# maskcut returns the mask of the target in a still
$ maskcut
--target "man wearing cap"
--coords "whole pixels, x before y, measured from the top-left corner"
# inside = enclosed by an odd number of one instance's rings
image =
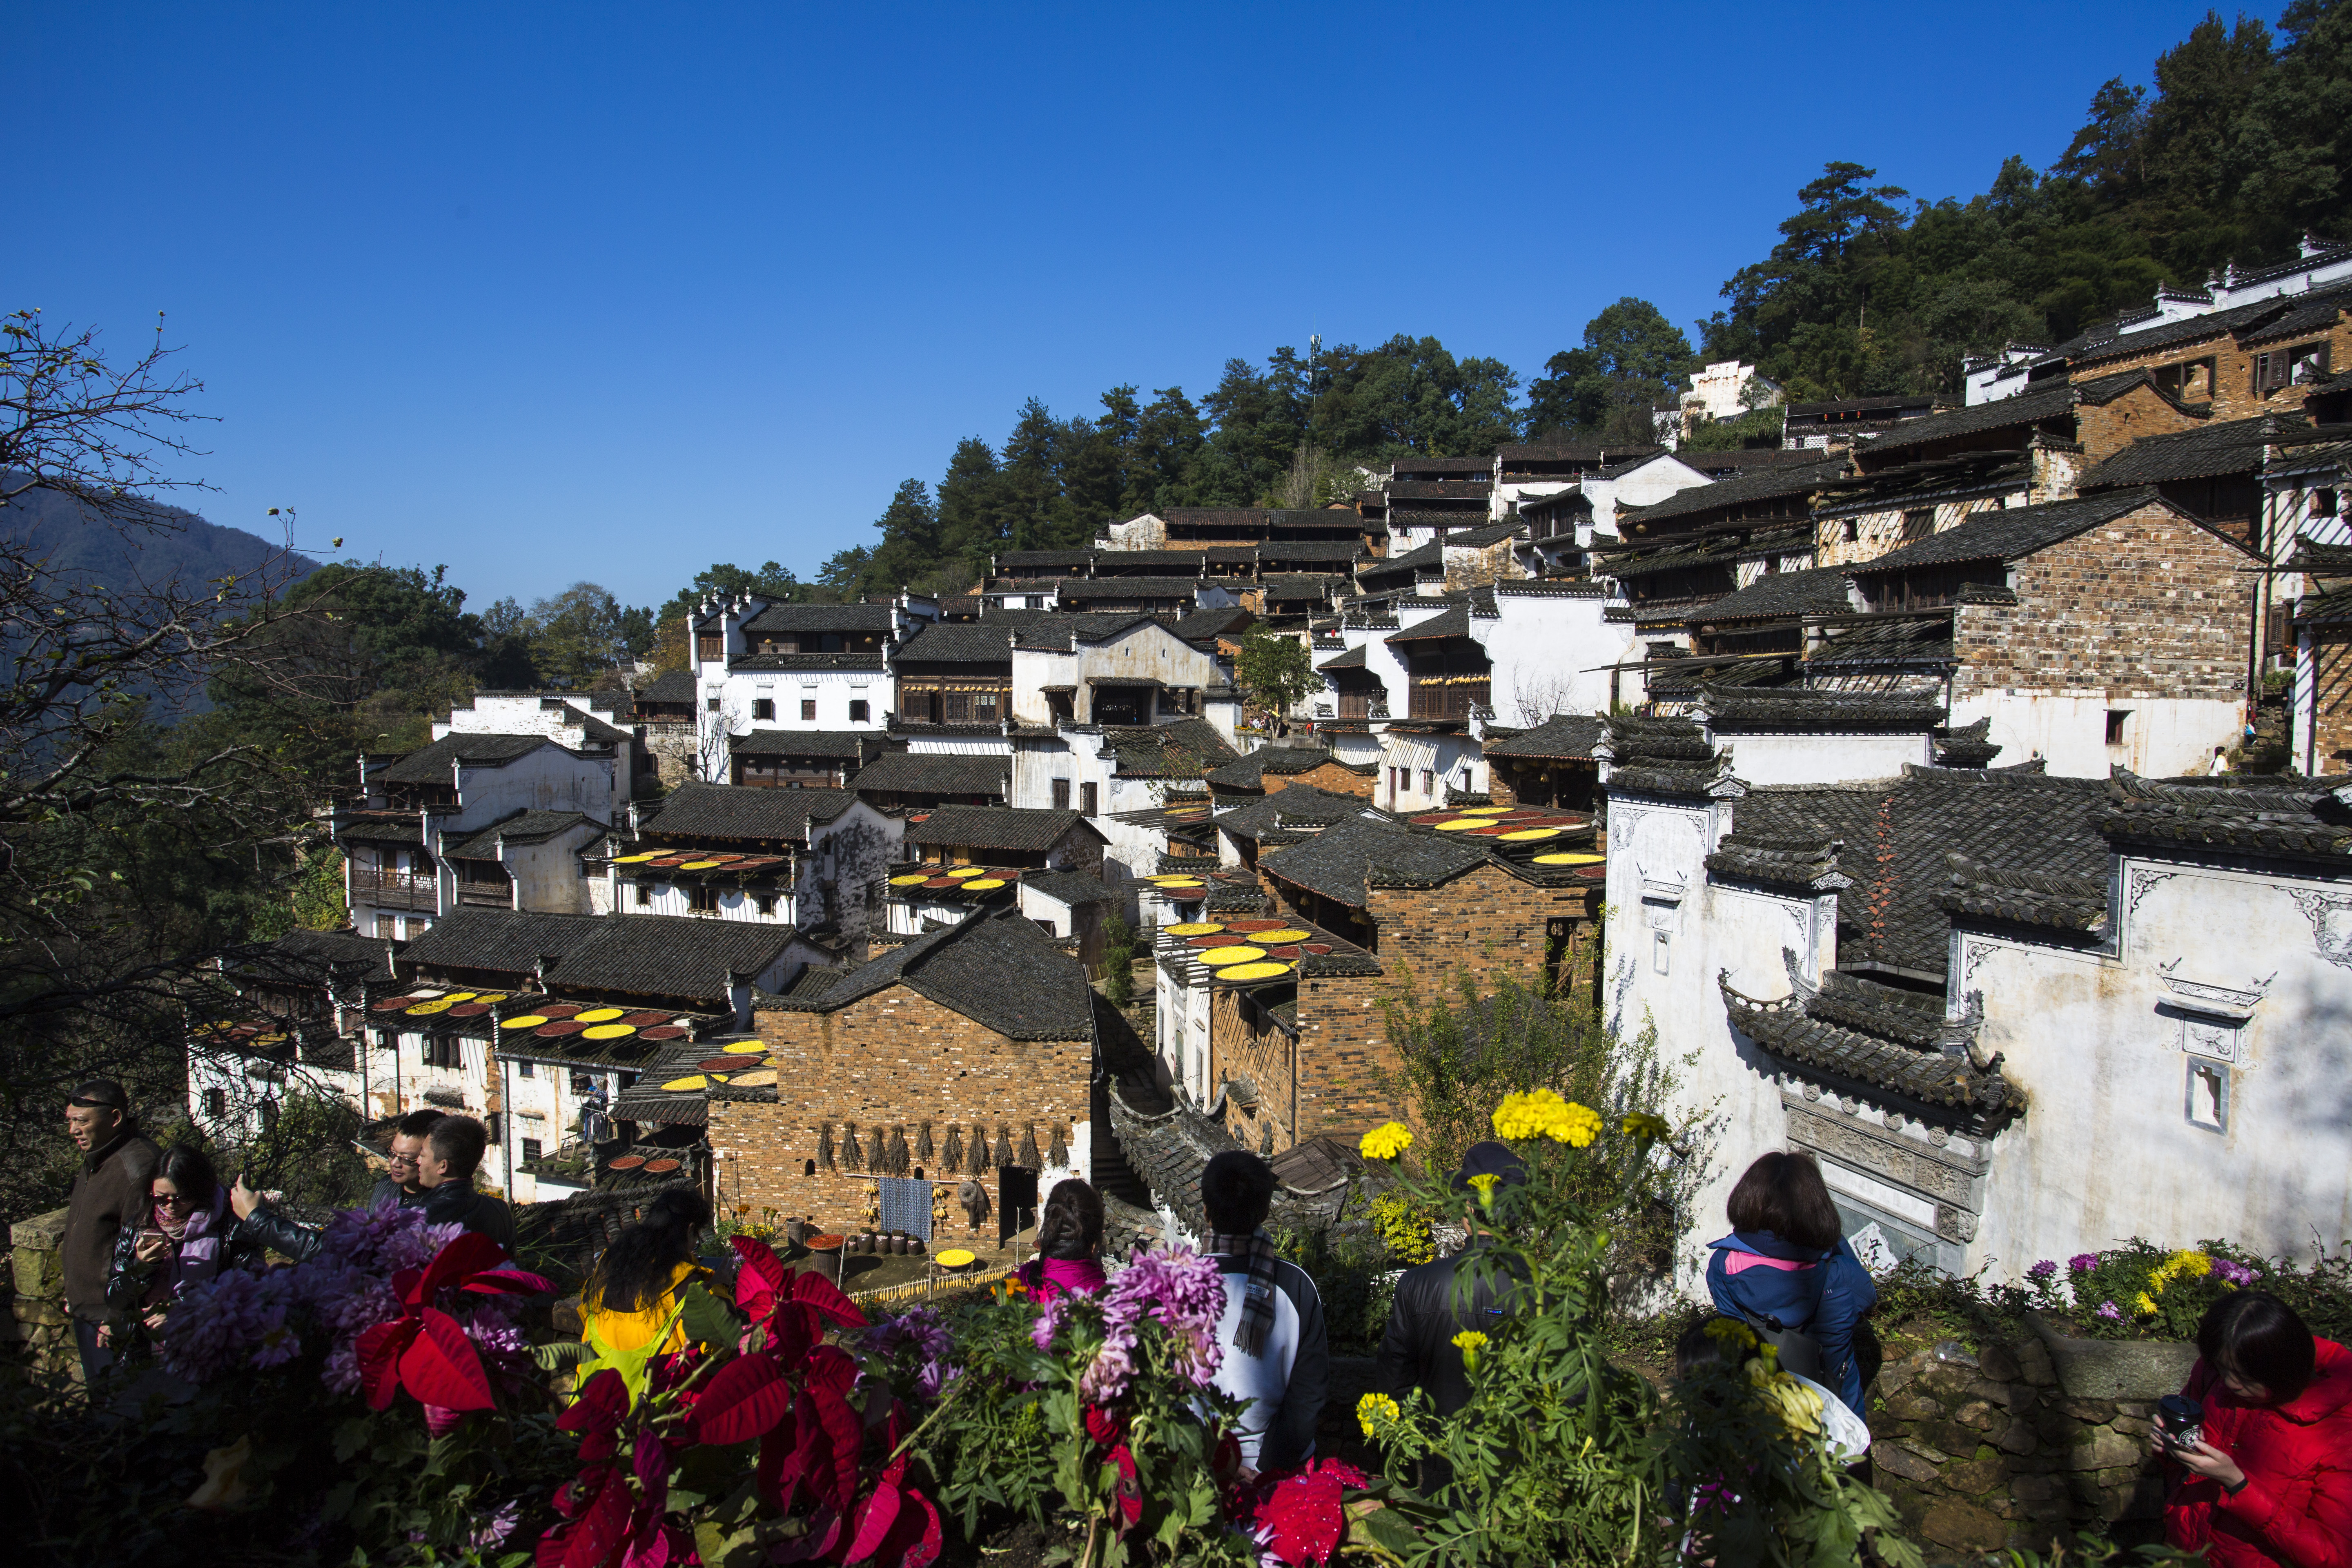
[[[160,1150],[138,1131],[131,1117],[128,1093],[119,1082],[102,1079],[88,1081],[71,1091],[66,1111],[68,1136],[84,1155],[71,1186],[62,1245],[63,1289],[88,1390],[113,1357],[99,1344],[99,1331],[115,1316],[104,1298],[110,1266],[120,1229],[144,1213],[149,1204],[149,1186],[160,1162]]]
[[[1454,1298],[1459,1255],[1410,1268],[1399,1278],[1390,1319],[1376,1362],[1376,1383],[1381,1392],[1402,1401],[1415,1386],[1425,1390],[1438,1416],[1448,1416],[1468,1405],[1472,1393],[1462,1350],[1453,1337],[1463,1331],[1489,1331],[1509,1304],[1490,1282],[1481,1281],[1463,1301]],[[1507,1186],[1524,1186],[1528,1177],[1520,1158],[1504,1144],[1489,1142],[1473,1146],[1452,1182],[1454,1192],[1472,1194],[1471,1177],[1492,1174]]]

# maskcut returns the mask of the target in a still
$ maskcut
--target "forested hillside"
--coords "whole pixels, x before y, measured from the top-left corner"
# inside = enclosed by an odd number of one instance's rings
[[[1558,433],[1643,439],[1650,408],[1703,361],[1744,358],[1783,384],[1790,400],[1958,388],[1961,358],[2012,342],[2053,342],[2115,310],[2143,304],[2159,284],[2194,286],[2227,262],[2250,267],[2292,256],[2302,235],[2352,239],[2352,195],[2340,174],[2352,140],[2352,0],[2293,0],[2274,24],[2210,16],[2155,62],[2146,89],[2120,74],[2098,89],[2069,145],[2009,157],[1976,195],[1919,197],[1898,184],[1902,174],[1835,160],[1802,189],[1770,252],[1726,281],[1723,309],[1696,324],[1699,347],[1644,300],[1617,300],[1528,383],[1497,359],[1457,356],[1434,338],[1399,335],[1370,350],[1341,345],[1311,356],[1279,347],[1260,365],[1234,357],[1209,393],[1117,386],[1079,415],[1062,417],[1031,397],[1000,447],[977,435],[959,443],[936,487],[908,479],[877,523],[877,540],[835,554],[802,595],[960,587],[992,550],[1076,547],[1107,521],[1164,506],[1313,505],[1346,490],[1348,470],[1404,454],[1480,455],[1502,442]]]

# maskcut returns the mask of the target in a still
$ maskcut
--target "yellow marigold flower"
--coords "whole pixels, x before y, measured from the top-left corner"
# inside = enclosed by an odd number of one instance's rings
[[[1360,1399],[1356,1411],[1360,1427],[1368,1440],[1376,1437],[1380,1430],[1396,1422],[1401,1417],[1401,1407],[1393,1398],[1376,1393],[1368,1393]]]
[[[1718,1317],[1706,1323],[1705,1331],[1708,1336],[1718,1340],[1736,1342],[1746,1348],[1753,1349],[1759,1342],[1756,1335],[1746,1324],[1728,1317]]]
[[[1500,1181],[1499,1173],[1483,1173],[1467,1178],[1468,1184],[1476,1190],[1481,1208],[1491,1208],[1495,1191]]]
[[[1385,1161],[1395,1159],[1412,1144],[1413,1140],[1411,1131],[1401,1123],[1391,1121],[1364,1134],[1360,1142],[1360,1152],[1368,1159]]]
[[[1627,1135],[1653,1140],[1663,1139],[1670,1135],[1671,1127],[1664,1120],[1652,1113],[1636,1111],[1629,1114],[1623,1119],[1622,1130]]]
[[[1465,1369],[1475,1373],[1480,1351],[1488,1343],[1488,1336],[1477,1331],[1464,1331],[1454,1336],[1451,1342],[1463,1352]]]
[[[2136,1311],[2143,1315],[2155,1315],[2158,1310],[2158,1305],[2149,1293],[2143,1291],[2137,1295],[2134,1304]]]
[[[1596,1139],[1601,1130],[1602,1121],[1598,1113],[1580,1104],[1570,1102],[1553,1125],[1546,1129],[1547,1136],[1580,1148],[1589,1146]]]

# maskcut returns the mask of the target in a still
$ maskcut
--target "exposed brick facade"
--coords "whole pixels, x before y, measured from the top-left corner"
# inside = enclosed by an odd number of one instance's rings
[[[2017,605],[1962,604],[1956,616],[1955,699],[2008,687],[2027,690],[2104,689],[2112,696],[2150,699],[2228,699],[2243,697],[2245,671],[2244,645],[2255,578],[2241,570],[2252,563],[2244,552],[2162,504],[2153,503],[2023,558],[2012,567]]]
[[[2314,682],[2314,735],[2308,761],[2313,773],[2340,775],[2352,772],[2352,629],[2340,626],[2312,627],[2311,667]]]
[[[1359,770],[1335,760],[1301,773],[1279,774],[1268,772],[1261,775],[1264,793],[1270,795],[1292,785],[1302,784],[1368,801],[1371,798],[1378,775],[1377,768]]]
[[[2186,378],[2181,393],[2184,402],[2211,397],[2213,418],[2223,420],[2249,418],[2267,412],[2300,412],[2305,389],[2290,386],[2263,394],[2254,387],[2254,362],[2258,354],[2323,341],[2329,344],[2330,366],[2340,369],[2352,362],[2352,325],[2340,310],[2334,324],[2325,331],[2242,342],[2225,329],[2192,342],[2169,343],[2146,354],[2102,356],[2095,363],[2076,366],[2074,374],[2077,382],[2135,368],[2186,367],[2209,359],[2213,363],[2210,392],[2200,373]],[[2134,430],[2134,436],[2158,433],[2154,427]]]
[[[1227,1128],[1241,1146],[1255,1151],[1265,1147],[1264,1130],[1272,1128],[1275,1152],[1325,1132],[1356,1133],[1403,1114],[1381,1087],[1382,1074],[1393,1075],[1400,1065],[1388,1038],[1382,999],[1391,994],[1392,984],[1385,975],[1304,978],[1297,984],[1297,1041],[1228,988],[1213,998],[1211,1018],[1212,1082],[1246,1076],[1258,1091],[1255,1108],[1227,1103]]]
[[[2075,410],[2077,437],[2085,468],[2100,463],[2139,438],[2202,427],[2209,420],[2185,412],[2150,385],[2142,384],[2100,405],[2083,401]],[[2036,502],[2066,497],[2036,496]],[[2216,413],[2213,417],[2227,418],[2239,416]]]
[[[993,1149],[1001,1125],[1018,1142],[1033,1129],[1040,1152],[1049,1152],[1057,1124],[1067,1142],[1089,1116],[1090,1041],[1013,1040],[900,984],[829,1013],[761,1008],[753,1022],[777,1064],[778,1086],[774,1101],[712,1100],[708,1122],[721,1203],[812,1217],[831,1229],[852,1225],[863,1212],[867,1173],[847,1169],[840,1157],[846,1124],[853,1123],[870,1163],[876,1138],[903,1128],[911,1150],[926,1120],[941,1152],[950,1124],[983,1129]],[[819,1157],[819,1130],[829,1123],[835,1145],[835,1169],[807,1170]],[[926,1165],[926,1173],[938,1181],[952,1173]]]

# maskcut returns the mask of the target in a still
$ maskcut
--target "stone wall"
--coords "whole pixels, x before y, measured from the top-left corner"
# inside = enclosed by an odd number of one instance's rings
[[[0,1317],[0,1339],[36,1373],[67,1375],[79,1383],[79,1363],[63,1297],[61,1241],[68,1211],[63,1208],[15,1223],[11,1228],[10,1294],[5,1317]]]
[[[1906,1527],[1934,1562],[1976,1562],[1976,1553],[2005,1548],[2044,1549],[2094,1525],[2127,1542],[2158,1539],[2163,1486],[2147,1442],[2156,1400],[2182,1386],[2193,1346],[2112,1344],[2028,1338],[2019,1342],[1984,1344],[1973,1352],[1952,1341],[1885,1363],[1873,1387],[1869,1411],[1874,1480],[1894,1499]]]

